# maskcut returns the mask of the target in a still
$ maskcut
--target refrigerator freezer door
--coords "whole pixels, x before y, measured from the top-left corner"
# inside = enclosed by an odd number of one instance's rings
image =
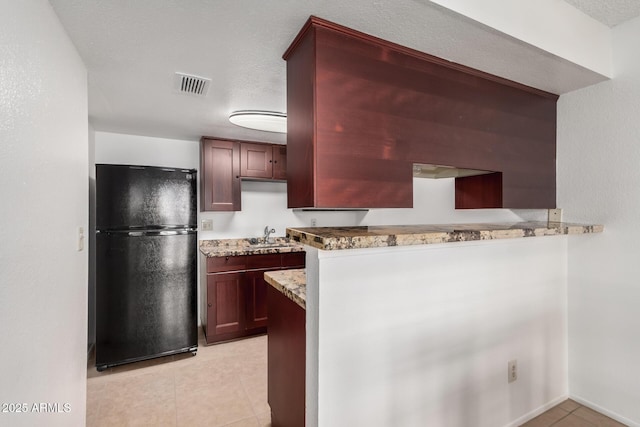
[[[193,231],[162,235],[155,233],[97,233],[97,298],[96,365],[99,370],[123,363],[176,353],[195,350],[197,346],[197,322],[196,263],[197,233]]]
[[[197,227],[196,194],[196,170],[138,166],[97,164],[96,169],[96,229],[101,230],[170,228]]]

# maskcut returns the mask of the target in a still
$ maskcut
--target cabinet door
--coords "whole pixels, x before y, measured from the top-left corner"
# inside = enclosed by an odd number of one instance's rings
[[[240,146],[238,142],[213,139],[203,139],[201,143],[201,211],[241,211],[240,164]]]
[[[268,144],[263,144],[241,143],[241,176],[251,178],[264,178],[271,179],[273,174],[273,159],[272,146]]]
[[[246,329],[252,329],[267,326],[267,287],[269,286],[264,279],[265,270],[246,272]]]
[[[207,302],[208,306],[207,325],[207,341],[210,342],[216,341],[214,335],[225,334],[244,331],[245,327],[245,306],[243,286],[244,273],[223,273],[219,274],[211,274],[207,276]]]
[[[282,145],[273,145],[273,179],[286,180],[286,146]]]

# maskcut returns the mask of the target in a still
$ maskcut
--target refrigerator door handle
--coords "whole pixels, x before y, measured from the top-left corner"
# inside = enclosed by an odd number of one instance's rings
[[[197,229],[193,228],[177,230],[159,230],[137,231],[103,231],[99,230],[95,233],[127,235],[132,237],[153,236],[162,236],[183,235],[192,234],[197,232]]]
[[[184,230],[169,230],[147,231],[132,231],[128,232],[128,235],[133,237],[146,236],[162,236],[181,235],[192,234],[196,232],[194,229],[186,229]]]

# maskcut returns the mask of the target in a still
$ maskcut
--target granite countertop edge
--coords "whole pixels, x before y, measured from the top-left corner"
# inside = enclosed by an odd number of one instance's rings
[[[509,239],[516,238],[601,233],[604,229],[603,225],[582,224],[553,222],[515,222],[511,223],[441,224],[406,225],[374,226],[338,227],[286,228],[287,238],[294,242],[324,250],[336,250],[435,244],[470,241]]]
[[[306,310],[306,269],[292,269],[290,270],[282,270],[265,272],[264,277],[266,282],[301,307]]]
[[[221,239],[199,240],[199,252],[208,257],[238,256],[245,255],[270,254],[298,252],[304,252],[304,246],[301,244],[282,237],[272,239],[274,240],[270,244],[275,246],[264,246],[252,244],[249,239]]]

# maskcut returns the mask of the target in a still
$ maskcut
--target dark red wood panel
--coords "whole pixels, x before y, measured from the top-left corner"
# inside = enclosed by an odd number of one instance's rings
[[[315,179],[312,196],[298,197],[301,191],[290,191],[289,207],[412,207],[412,163],[425,163],[491,171],[501,174],[500,207],[519,208],[555,207],[556,95],[551,94],[437,58],[313,17],[285,55],[289,79],[313,78],[314,91],[300,96],[295,92],[288,93],[288,110],[294,114],[293,125],[304,130],[288,139],[289,163],[314,163]],[[493,207],[498,198],[494,180],[485,177],[465,182],[464,207]],[[294,113],[300,108],[307,113],[311,107],[315,121],[307,123]],[[292,173],[289,186],[295,185],[300,176]],[[305,191],[310,185],[305,180]]]
[[[288,208],[307,207],[315,205],[315,147],[314,116],[315,100],[314,96],[315,84],[315,37],[314,33],[309,33],[308,37],[302,38],[296,48],[296,55],[287,60],[287,182]]]
[[[279,269],[281,265],[281,254],[277,253],[272,254],[261,254],[251,255],[247,257],[247,269],[267,269],[274,268]]]
[[[283,269],[292,268],[301,268],[305,266],[306,258],[306,252],[291,252],[289,253],[282,253],[282,265]]]
[[[236,256],[212,257],[207,257],[206,261],[207,263],[207,272],[210,273],[245,270],[247,262],[247,255],[238,255]]]
[[[272,420],[270,424],[274,427],[303,427],[305,423],[305,407],[306,325],[306,311],[271,286],[267,286],[269,327],[268,338],[268,402],[271,408]]]
[[[502,207],[502,173],[492,173],[490,174],[460,178],[455,178],[455,205],[456,209],[476,208],[498,208]]]

